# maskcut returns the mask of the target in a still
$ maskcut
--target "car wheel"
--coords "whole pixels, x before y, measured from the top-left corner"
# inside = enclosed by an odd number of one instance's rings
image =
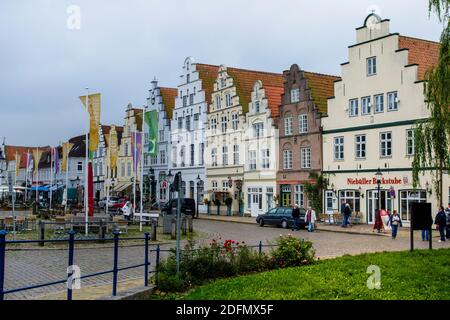
[[[288,222],[286,220],[282,220],[281,225],[281,226],[283,229],[287,229],[288,227]]]
[[[264,225],[264,219],[260,218],[262,219],[259,219],[259,226],[263,227]]]

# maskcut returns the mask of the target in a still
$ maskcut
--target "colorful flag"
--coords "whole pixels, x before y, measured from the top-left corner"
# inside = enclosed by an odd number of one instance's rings
[[[31,172],[33,169],[33,159],[28,149],[27,152],[27,159],[26,170],[27,172]]]
[[[89,158],[92,159],[93,153],[97,150],[99,142],[99,129],[100,123],[101,101],[101,96],[98,92],[97,94],[92,94],[88,95],[88,111],[90,115],[90,119],[89,142]],[[86,109],[86,96],[80,96],[79,98]]]
[[[61,171],[65,172],[66,170],[68,158],[68,155],[73,146],[73,144],[69,142],[66,142],[62,144],[62,158]]]
[[[157,155],[158,151],[158,114],[156,110],[152,110],[144,113],[144,120],[147,125],[149,130],[148,135],[149,135],[148,142],[148,153],[153,156]]]
[[[110,153],[110,169],[112,170],[116,169],[117,165],[118,149],[118,138],[116,128],[115,126],[111,126],[110,132],[111,136],[110,140],[108,142],[108,150]]]
[[[41,158],[42,152],[42,151],[37,148],[33,150],[33,153],[34,173],[32,174],[36,175],[37,173],[38,164],[39,164]]]
[[[55,147],[54,150],[54,158],[53,156],[54,162],[54,173],[57,174],[58,174],[59,170],[59,155],[58,148],[60,147]]]
[[[131,142],[133,161],[133,169],[136,174],[137,171],[137,167],[139,163],[141,157],[142,147],[142,133],[140,132],[133,132],[131,136]]]
[[[15,171],[16,177],[18,177],[20,172],[20,165],[21,159],[21,155],[17,153],[17,152],[16,150],[15,161]]]

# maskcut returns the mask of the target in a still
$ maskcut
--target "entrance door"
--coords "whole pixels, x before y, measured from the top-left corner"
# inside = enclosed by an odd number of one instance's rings
[[[325,198],[325,209],[327,214],[332,214],[333,212],[333,205],[334,195],[333,191],[326,191]]]
[[[375,212],[378,207],[378,190],[370,190],[372,191],[367,191],[368,206],[367,207],[367,223],[370,224],[374,224],[375,222]],[[391,214],[393,209],[392,204],[391,198],[389,197],[388,190],[381,190],[381,209],[389,211]]]
[[[282,199],[281,203],[283,207],[287,207],[291,206],[291,193],[282,193]]]

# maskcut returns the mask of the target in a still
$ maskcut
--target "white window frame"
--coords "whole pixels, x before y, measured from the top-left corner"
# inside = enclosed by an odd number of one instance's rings
[[[388,101],[388,112],[394,111],[398,111],[398,92],[396,91],[392,92],[387,93]]]
[[[349,116],[352,117],[356,117],[358,116],[359,108],[359,99],[357,98],[355,99],[350,99],[349,102]]]
[[[286,150],[283,150],[283,169],[286,170],[291,170],[293,167],[293,154],[292,150],[288,149],[284,149]]]
[[[213,167],[217,167],[218,166],[217,161],[217,148],[212,148],[211,151],[211,164]]]
[[[233,165],[239,165],[239,145],[235,144],[233,146]]]
[[[355,158],[358,159],[364,159],[366,158],[367,148],[367,136],[364,134],[360,135],[356,135],[355,138]]]
[[[295,89],[291,89],[290,94],[291,99],[291,103],[298,103],[300,100],[300,89],[298,88],[293,88]]]
[[[237,113],[233,113],[232,116],[232,126],[233,130],[237,130],[238,128],[239,118],[238,120],[238,115]]]
[[[371,113],[371,98],[370,96],[366,96],[361,98],[361,114],[364,115],[370,115]]]
[[[222,165],[227,166],[228,164],[228,148],[227,146],[223,146],[222,149]]]
[[[311,148],[309,147],[304,147],[300,149],[301,159],[301,168],[304,169],[310,169],[311,167]]]
[[[338,136],[340,137],[335,137],[333,140],[333,148],[334,160],[344,160],[345,156],[345,140],[343,136]]]
[[[375,106],[374,109],[374,113],[383,113],[384,111],[384,94],[379,94],[374,96],[374,102]]]
[[[270,149],[264,149],[262,150],[261,151],[261,167],[264,169],[269,169],[270,167]]]
[[[302,134],[308,133],[309,129],[308,128],[308,114],[304,113],[306,114],[301,114],[298,116],[299,128],[299,133]]]
[[[257,152],[254,150],[250,150],[249,153],[249,171],[255,171],[257,168]]]
[[[392,157],[393,150],[392,149],[393,143],[392,134],[391,130],[387,132],[381,132],[380,135],[380,156],[381,158]],[[389,134],[389,139],[388,137]]]
[[[367,76],[377,75],[377,60],[376,56],[371,57],[367,58]]]
[[[284,118],[284,131],[286,136],[289,136],[293,134],[292,121],[292,116],[289,116]]]
[[[406,132],[406,155],[409,156],[413,156],[415,152],[414,137],[414,129],[407,129]],[[410,150],[411,148],[411,152]]]
[[[298,204],[300,208],[301,207],[304,208],[304,185],[295,185],[294,188],[294,194],[295,204]]]

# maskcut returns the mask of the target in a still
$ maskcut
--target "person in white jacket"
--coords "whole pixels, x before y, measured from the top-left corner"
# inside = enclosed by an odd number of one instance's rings
[[[316,220],[316,215],[315,210],[314,210],[310,207],[308,207],[308,209],[306,213],[306,221],[308,224],[308,232],[314,232],[314,227]]]

